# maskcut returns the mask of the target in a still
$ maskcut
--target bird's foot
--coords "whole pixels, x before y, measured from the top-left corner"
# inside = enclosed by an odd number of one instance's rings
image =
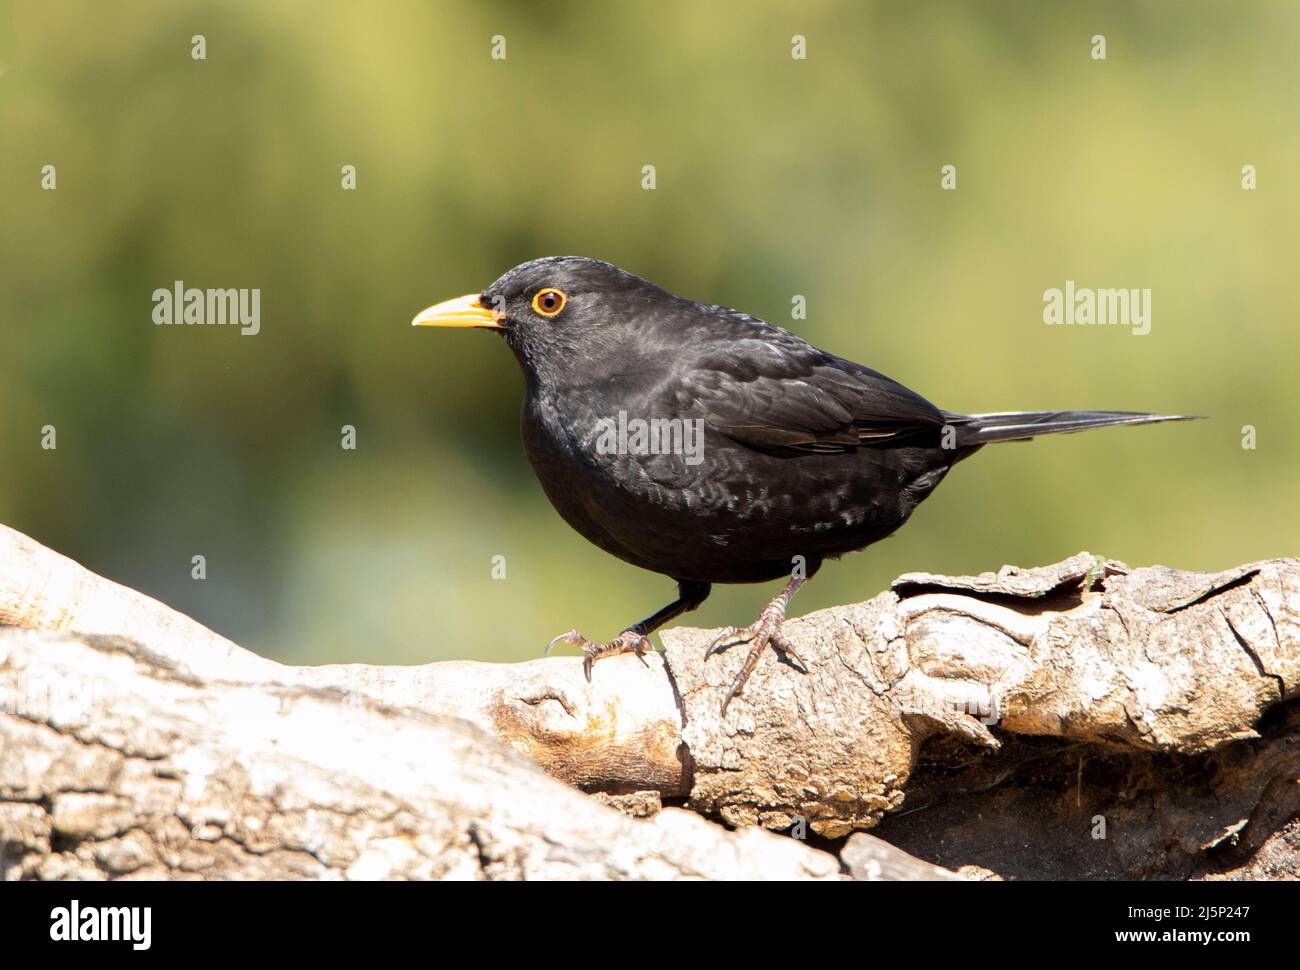
[[[648,666],[644,657],[645,653],[653,650],[653,645],[646,635],[633,629],[626,630],[613,640],[605,643],[593,643],[575,629],[559,635],[548,644],[544,655],[548,655],[556,643],[567,642],[583,648],[583,668],[586,679],[590,684],[592,677],[592,667],[595,661],[604,657],[627,653],[635,653],[644,665]]]
[[[762,610],[754,623],[744,628],[732,627],[726,628],[717,635],[706,650],[705,659],[737,643],[751,643],[750,650],[740,671],[723,699],[721,713],[725,717],[729,704],[741,691],[755,668],[765,648],[769,645],[796,663],[803,673],[808,673],[808,667],[797,654],[790,643],[781,635],[781,627],[785,619],[786,598],[780,597]]]

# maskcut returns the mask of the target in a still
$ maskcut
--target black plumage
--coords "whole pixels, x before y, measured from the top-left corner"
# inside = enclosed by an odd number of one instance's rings
[[[559,637],[585,646],[587,672],[600,655],[648,649],[647,633],[703,601],[712,583],[746,583],[791,578],[785,590],[750,627],[728,630],[713,648],[730,640],[754,641],[747,663],[726,701],[735,696],[768,642],[788,651],[779,634],[786,604],[796,588],[828,559],[872,544],[897,530],[954,465],[988,443],[1115,425],[1177,420],[1182,416],[1096,411],[1051,411],[964,415],[946,411],[881,373],[816,348],[797,336],[738,310],[686,300],[602,261],[555,256],[523,263],[477,294],[431,307],[413,321],[420,325],[481,326],[498,330],[519,359],[526,381],[521,431],[528,456],[550,501],[568,523],[594,544],[627,562],[678,580],[680,599],[608,643],[595,645],[574,631]],[[698,464],[681,454],[610,453],[600,439],[621,416],[631,419],[688,422],[702,434]]]

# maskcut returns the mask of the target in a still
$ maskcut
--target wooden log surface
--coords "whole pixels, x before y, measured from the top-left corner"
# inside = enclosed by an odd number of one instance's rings
[[[449,849],[490,803],[467,779],[442,789],[430,779],[489,774],[546,815],[578,812],[587,821],[571,831],[574,852],[604,838],[630,839],[648,826],[704,826],[695,847],[764,835],[750,829],[735,834],[684,811],[652,809],[665,801],[733,825],[801,831],[836,840],[906,808],[918,759],[935,738],[994,753],[1011,738],[1050,738],[1117,751],[1192,758],[1258,739],[1260,717],[1295,696],[1300,679],[1300,562],[1271,559],[1212,574],[1127,566],[1085,553],[1036,570],[1011,567],[969,578],[910,573],[870,600],[792,619],[785,629],[807,672],[767,655],[724,719],[720,700],[743,659],[743,647],[704,661],[710,630],[665,630],[661,655],[604,659],[588,685],[576,658],[560,657],[513,664],[454,661],[412,667],[354,664],[291,668],[257,656],[156,601],[104,579],[13,530],[0,527],[0,627],[0,755],[0,858],[23,857],[23,874],[88,873],[49,846],[103,841],[131,817],[151,805],[178,826],[200,832],[185,792],[238,789],[246,777],[290,784],[289,756],[304,774],[286,824],[270,788],[258,788],[257,831],[291,829],[322,803],[334,804],[341,849],[328,863],[289,853],[304,874],[483,875]],[[381,800],[398,790],[411,806],[465,822],[440,830],[441,846],[397,864],[387,855],[352,871],[374,841],[421,837],[380,826],[363,838],[340,821],[349,798]],[[712,869],[675,842],[656,864],[564,862],[549,870],[521,847],[498,875],[753,875],[731,848]],[[852,870],[847,861],[779,838],[763,872],[833,877]],[[79,771],[124,771],[138,748],[142,789],[78,782]],[[539,817],[522,818],[518,806],[500,816],[516,847],[548,834]],[[181,873],[191,863],[160,862],[161,821],[134,871]],[[1294,749],[1273,747],[1263,785],[1300,774]],[[225,832],[236,816],[227,811],[212,837],[236,858],[250,831]],[[633,820],[539,775],[532,766],[636,815]],[[74,702],[71,733],[46,694]],[[263,745],[239,724],[244,709],[257,714]],[[145,780],[144,767],[162,758],[172,774]],[[1204,834],[1211,845],[1221,819],[1210,817]],[[245,873],[233,862],[208,874]],[[274,851],[253,838],[262,861]],[[95,758],[78,748],[103,746]]]

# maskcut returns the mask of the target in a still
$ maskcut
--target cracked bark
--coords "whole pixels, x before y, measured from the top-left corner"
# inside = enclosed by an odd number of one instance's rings
[[[0,873],[6,878],[551,878],[840,878],[837,858],[756,828],[734,833],[681,809],[666,809],[641,822],[627,817],[546,776],[537,766],[466,720],[385,705],[355,693],[266,682],[243,683],[195,678],[128,640],[11,630],[0,632]]]
[[[869,827],[932,863],[1006,875],[1224,876],[1239,872],[1300,876],[1300,751],[1295,699],[1300,677],[1300,562],[1280,558],[1212,574],[1127,566],[1083,553],[1051,566],[959,577],[909,573],[871,600],[790,620],[785,633],[810,668],[806,675],[768,654],[723,720],[718,709],[744,650],[702,661],[711,631],[673,628],[647,668],[630,656],[603,660],[589,686],[575,657],[502,664],[447,662],[415,667],[287,667],[256,656],[156,602],[97,576],[17,533],[0,527],[0,624],[15,627],[0,642],[0,786],[0,868],[22,875],[230,875],[716,877],[736,874],[838,877],[841,860],[758,829],[806,829],[832,840]],[[853,866],[845,848],[844,872],[922,873],[924,862]],[[629,818],[544,777],[534,765],[636,817]],[[748,828],[734,834],[661,801]],[[1042,842],[1031,857],[1015,851],[1016,838]],[[1098,816],[1112,824],[1104,840],[1088,834]]]

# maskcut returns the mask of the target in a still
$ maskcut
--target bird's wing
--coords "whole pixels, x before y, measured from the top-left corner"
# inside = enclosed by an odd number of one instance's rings
[[[819,350],[786,332],[765,326],[765,332],[749,337],[708,344],[695,353],[690,367],[679,370],[673,389],[675,407],[703,417],[706,424],[744,445],[757,449],[839,452],[859,447],[898,443],[934,433],[944,425],[947,415],[921,396],[878,372]]]

